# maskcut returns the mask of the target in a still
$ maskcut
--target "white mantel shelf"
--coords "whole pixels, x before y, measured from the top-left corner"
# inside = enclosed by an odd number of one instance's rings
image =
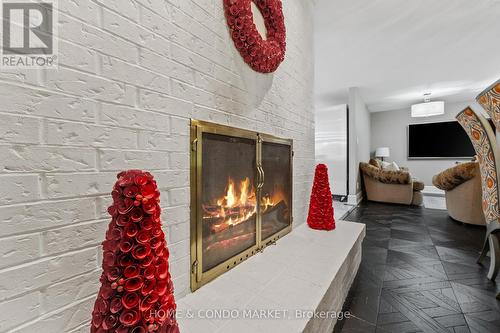
[[[346,221],[338,221],[336,230],[329,232],[311,230],[304,224],[296,228],[288,235],[279,241],[277,245],[266,248],[264,253],[254,256],[195,292],[177,301],[180,328],[182,333],[202,333],[215,332],[220,333],[271,332],[275,333],[312,332],[332,332],[336,319],[320,319],[296,318],[296,310],[313,311],[340,311],[359,266],[361,258],[361,244],[365,236],[365,225]],[[278,310],[272,315],[290,317],[290,319],[256,319],[248,318],[248,310]],[[231,310],[236,319],[206,319],[205,316],[212,316],[214,310]],[[186,318],[188,313],[195,318]]]

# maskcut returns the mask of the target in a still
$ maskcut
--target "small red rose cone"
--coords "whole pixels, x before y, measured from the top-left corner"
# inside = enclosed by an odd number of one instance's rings
[[[320,230],[334,230],[335,228],[333,201],[328,178],[328,171],[327,166],[323,164],[319,164],[316,168],[314,181],[310,201],[309,212],[307,222],[310,228]]]
[[[103,243],[103,272],[100,279],[101,285],[92,315],[91,333],[144,333],[148,332],[161,333],[179,333],[175,315],[176,306],[173,294],[173,286],[169,272],[169,252],[166,246],[165,236],[162,230],[160,216],[161,210],[159,205],[160,193],[157,188],[156,182],[150,173],[137,170],[131,170],[118,174],[118,179],[112,191],[113,205],[107,209],[112,218]]]

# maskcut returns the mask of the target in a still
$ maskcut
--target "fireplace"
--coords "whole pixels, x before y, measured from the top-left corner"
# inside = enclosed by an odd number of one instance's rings
[[[260,133],[204,122],[192,120],[191,127],[191,287],[193,291],[272,244],[292,230],[292,141]]]

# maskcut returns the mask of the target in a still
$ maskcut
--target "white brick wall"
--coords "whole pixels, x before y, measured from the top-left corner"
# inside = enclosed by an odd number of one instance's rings
[[[177,298],[189,293],[189,119],[194,118],[264,132],[294,139],[294,209],[295,223],[304,223],[313,174],[314,154],[312,34],[311,2],[304,0],[283,0],[288,33],[288,47],[286,60],[274,75],[258,75],[243,63],[228,35],[221,0],[81,0],[77,1],[59,1],[59,70],[0,73],[0,332],[87,332],[92,307],[99,284],[101,253],[100,245],[109,221],[106,211],[117,171],[129,168],[150,169],[155,175],[162,192],[163,220],[171,254],[171,267]]]

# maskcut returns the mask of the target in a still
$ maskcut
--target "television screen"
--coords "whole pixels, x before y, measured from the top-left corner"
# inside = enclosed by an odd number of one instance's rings
[[[460,124],[456,121],[443,122],[420,124],[413,124],[408,126],[408,159],[429,159],[433,158],[448,159],[467,159],[471,158],[475,155],[475,151],[471,142],[467,134]],[[490,127],[495,128],[490,119]]]

